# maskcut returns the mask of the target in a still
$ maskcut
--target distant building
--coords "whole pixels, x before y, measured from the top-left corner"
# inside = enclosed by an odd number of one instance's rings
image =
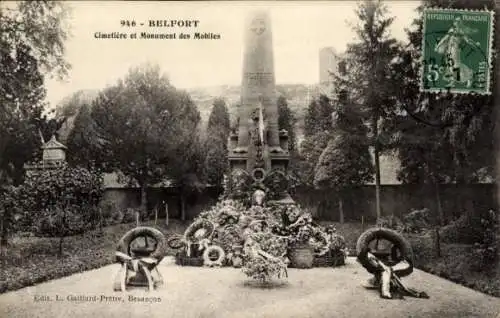
[[[338,55],[336,51],[333,47],[326,47],[319,50],[319,81],[321,85],[329,84],[333,82],[332,73],[336,74],[338,71]]]

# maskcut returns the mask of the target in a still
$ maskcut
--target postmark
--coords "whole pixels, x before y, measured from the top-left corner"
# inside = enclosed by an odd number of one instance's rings
[[[492,11],[481,11],[454,9],[426,8],[424,12],[422,47],[422,65],[420,83],[420,89],[424,92],[448,92],[460,94],[474,93],[479,94],[491,94],[490,84],[491,80],[491,72],[493,29],[494,16]]]

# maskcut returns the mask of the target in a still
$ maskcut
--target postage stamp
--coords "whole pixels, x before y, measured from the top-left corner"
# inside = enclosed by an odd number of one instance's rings
[[[422,49],[421,91],[428,92],[440,92],[490,94],[491,68],[493,33],[493,11],[479,11],[452,9],[429,8],[424,10]]]

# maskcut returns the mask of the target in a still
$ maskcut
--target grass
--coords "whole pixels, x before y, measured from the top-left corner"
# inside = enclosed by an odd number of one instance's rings
[[[121,224],[107,227],[102,230],[94,230],[81,235],[68,237],[64,239],[62,256],[57,255],[59,243],[59,238],[19,237],[15,237],[11,240],[9,248],[0,258],[0,293],[21,288],[49,280],[104,266],[115,262],[114,255],[116,244],[127,231],[135,227],[135,224]],[[156,226],[168,237],[175,233],[183,233],[187,225],[173,219],[167,228],[164,224]],[[174,251],[167,248],[166,255],[174,255]],[[151,221],[140,225],[155,226]]]
[[[438,257],[433,237],[429,235],[424,235],[420,236],[412,235],[407,237],[411,243],[415,254],[415,267],[427,272],[441,277],[470,288],[496,297],[500,297],[500,271],[494,266],[489,268],[478,266],[477,259],[472,252],[472,245],[464,244],[440,244],[441,256]]]
[[[333,225],[337,229],[337,233],[343,236],[346,242],[350,257],[351,256],[356,256],[356,243],[359,237],[363,232],[369,228],[374,226],[374,224],[365,224],[364,226],[360,223],[354,223],[348,222],[342,224],[337,222],[333,222],[321,221],[319,225]]]

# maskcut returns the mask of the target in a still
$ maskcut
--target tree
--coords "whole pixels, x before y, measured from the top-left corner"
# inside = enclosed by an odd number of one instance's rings
[[[320,95],[318,99],[313,100],[309,106],[308,106],[306,114],[304,119],[305,123],[305,127],[304,134],[306,138],[314,135],[319,132],[330,131],[333,126],[333,122],[332,115],[334,110],[331,102],[329,98],[324,95]]]
[[[277,100],[278,110],[278,126],[280,130],[286,130],[288,133],[288,150],[292,153],[297,150],[297,145],[295,127],[296,119],[292,111],[289,107],[286,99],[284,96],[280,95]]]
[[[359,23],[354,27],[357,37],[355,42],[348,44],[346,55],[346,65],[349,71],[343,81],[347,81],[346,87],[350,87],[353,105],[359,108],[364,114],[364,121],[369,128],[369,134],[373,151],[375,170],[376,198],[376,207],[377,219],[382,215],[380,203],[380,166],[379,157],[382,150],[382,141],[381,130],[384,124],[384,118],[388,118],[393,111],[394,99],[392,95],[393,91],[389,79],[391,75],[391,66],[398,53],[398,42],[389,36],[389,28],[393,21],[393,17],[387,17],[388,11],[386,6],[379,0],[366,0],[360,4],[356,12]]]
[[[67,73],[70,67],[64,57],[65,51],[65,42],[68,37],[68,26],[66,23],[69,16],[69,12],[66,6],[62,3],[58,1],[38,1],[34,2],[27,1],[14,3],[10,6],[5,5],[0,8],[0,29],[2,30],[0,37],[2,56],[8,55],[12,57],[16,56],[15,52],[21,47],[32,53],[32,57],[36,57],[36,65],[42,73],[64,77]],[[16,85],[14,81],[10,81],[11,85]]]
[[[286,130],[288,133],[288,150],[290,154],[290,160],[289,164],[288,169],[289,174],[295,178],[300,176],[300,164],[301,158],[298,150],[296,134],[295,126],[297,121],[295,115],[288,105],[286,98],[281,94],[277,101],[278,107],[278,126],[280,130]]]
[[[228,110],[225,102],[223,98],[218,98],[214,101],[212,110],[209,117],[207,129],[208,134],[214,133],[220,135],[223,139],[228,137],[230,128],[230,118]]]
[[[338,193],[340,222],[344,223],[343,199],[344,193],[348,190],[354,187],[365,184],[373,181],[373,166],[368,146],[367,129],[359,115],[345,97],[345,91],[341,91],[336,107],[333,136],[319,157],[318,162],[315,168],[314,181],[315,188],[334,190]]]
[[[139,184],[141,191],[141,210],[146,214],[147,206],[147,200],[146,191],[148,186],[170,177],[177,181],[180,177],[180,171],[185,172],[185,166],[189,164],[185,157],[198,133],[197,128],[200,119],[200,115],[195,105],[187,93],[178,90],[170,84],[168,78],[161,74],[158,65],[144,65],[130,70],[127,76],[115,85],[104,90],[93,104],[91,114],[92,119],[95,123],[97,135],[100,141],[100,147],[105,150],[104,161],[112,167],[120,170]]]
[[[333,123],[333,119],[332,115],[334,111],[333,105],[328,97],[324,95],[320,95],[318,99],[312,101],[308,108],[304,119],[305,123],[304,139],[300,146],[300,161],[298,165],[299,178],[301,183],[308,186],[313,186],[314,184],[315,167],[321,154],[326,147],[332,135]]]
[[[67,37],[66,29],[63,25],[67,12],[61,3],[45,2],[14,2],[0,6],[0,76],[0,141],[0,174],[5,175],[17,185],[22,182],[24,163],[32,159],[41,142],[39,132],[42,125],[47,119],[41,114],[45,106],[43,102],[45,96],[44,75],[56,74],[62,77],[67,73],[68,65],[64,59],[64,43]],[[5,247],[8,231],[11,225],[9,213],[2,214],[1,245]]]
[[[105,164],[106,156],[106,152],[96,134],[96,128],[91,116],[91,106],[84,103],[79,109],[73,123],[73,126],[68,136],[66,145],[68,148],[67,160],[70,165],[74,166],[91,167],[97,163]]]
[[[207,143],[205,166],[208,183],[220,188],[222,188],[224,176],[228,168],[228,144],[227,146],[230,129],[230,120],[227,107],[223,99],[219,98],[214,101],[214,103],[209,118],[207,130]]]

